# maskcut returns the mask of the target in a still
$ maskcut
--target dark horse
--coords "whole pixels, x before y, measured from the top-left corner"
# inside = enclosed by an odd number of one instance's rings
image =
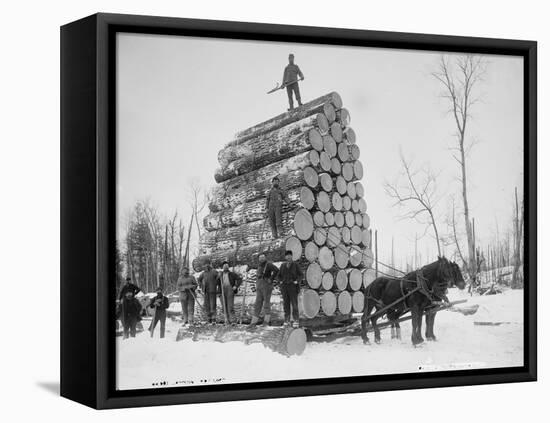
[[[376,343],[380,343],[380,331],[377,325],[377,319],[383,316],[375,314],[386,307],[390,306],[384,313],[392,324],[392,337],[400,337],[400,328],[398,318],[410,310],[412,325],[412,334],[411,339],[414,346],[424,341],[421,334],[422,322],[422,317],[426,309],[438,302],[444,301],[449,302],[446,296],[447,288],[454,283],[460,289],[464,289],[465,283],[458,265],[441,256],[438,260],[406,275],[401,278],[381,277],[374,280],[367,288],[365,292],[365,304],[362,319],[362,328],[361,335],[364,343],[368,343],[367,328],[368,321],[370,320],[374,329]],[[426,318],[426,338],[431,341],[436,339],[433,331],[435,318],[435,313],[427,313]],[[374,308],[376,310],[374,316],[370,317]]]

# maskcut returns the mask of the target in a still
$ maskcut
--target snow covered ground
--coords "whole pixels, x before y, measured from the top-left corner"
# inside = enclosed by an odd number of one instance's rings
[[[319,378],[443,370],[519,366],[523,365],[523,290],[510,290],[498,295],[470,297],[465,291],[451,290],[450,300],[468,299],[466,306],[478,304],[479,308],[476,314],[465,316],[459,313],[448,311],[437,313],[435,330],[438,342],[426,342],[415,349],[410,342],[411,322],[402,323],[402,341],[390,340],[389,328],[382,331],[382,344],[364,345],[359,337],[345,337],[329,343],[321,342],[309,342],[303,355],[291,357],[282,356],[258,344],[247,346],[236,342],[226,343],[182,341],[174,342],[180,325],[168,319],[166,338],[159,339],[159,326],[156,331],[155,338],[151,339],[148,332],[141,333],[134,339],[123,340],[117,337],[117,389],[132,389],[156,387],[189,386],[208,384]],[[474,326],[475,322],[506,322],[499,326]]]

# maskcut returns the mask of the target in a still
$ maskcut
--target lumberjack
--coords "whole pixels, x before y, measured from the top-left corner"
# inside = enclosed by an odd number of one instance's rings
[[[289,200],[285,191],[279,188],[279,178],[275,176],[272,180],[272,187],[268,193],[266,199],[266,213],[269,220],[272,231],[272,235],[274,239],[278,238],[279,234],[282,230],[282,208],[283,202],[289,205]]]
[[[304,80],[304,76],[300,69],[294,62],[294,55],[290,53],[288,58],[289,64],[285,67],[284,71],[283,76],[282,86],[286,86],[288,96],[289,104],[289,111],[294,109],[293,98],[293,91],[297,101],[298,106],[302,106],[301,98],[300,94],[298,80]]]
[[[151,299],[150,308],[154,309],[154,316],[150,328],[150,334],[153,338],[155,328],[158,322],[160,322],[160,338],[164,338],[165,336],[166,310],[169,306],[169,299],[163,294],[163,290],[161,286],[156,289],[157,295]]]
[[[234,312],[234,295],[238,292],[238,288],[242,282],[242,278],[236,273],[229,270],[229,263],[224,260],[222,271],[218,275],[218,280],[221,290],[222,304],[225,317],[226,323],[231,323]]]
[[[178,279],[177,284],[177,288],[180,293],[180,301],[182,308],[182,313],[183,325],[187,325],[188,323],[193,324],[194,320],[194,315],[195,291],[198,285],[197,281],[193,275],[190,275],[188,267],[183,267],[183,274]]]
[[[266,255],[262,253],[258,256],[259,264],[257,271],[256,294],[256,298],[254,308],[254,314],[251,321],[251,327],[258,323],[261,311],[263,310],[264,316],[263,324],[266,326],[270,324],[271,312],[270,304],[273,287],[273,281],[277,276],[279,269],[272,263],[266,259]]]
[[[278,275],[278,279],[281,283],[281,292],[283,299],[283,303],[285,319],[284,326],[290,326],[291,314],[292,312],[293,327],[299,327],[298,295],[300,288],[299,282],[303,279],[303,274],[298,264],[293,261],[293,255],[292,251],[285,251],[285,257],[286,261],[281,264]]]
[[[218,278],[218,272],[212,268],[210,260],[205,265],[205,270],[201,274],[198,279],[200,285],[204,295],[204,305],[207,315],[208,323],[216,323],[216,295],[220,288],[220,282]]]

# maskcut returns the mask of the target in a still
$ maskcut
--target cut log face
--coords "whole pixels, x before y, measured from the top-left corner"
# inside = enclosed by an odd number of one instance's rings
[[[376,278],[376,273],[374,269],[365,269],[362,274],[363,280],[363,288],[367,288]]]
[[[348,287],[353,291],[357,291],[361,288],[362,284],[362,274],[360,270],[358,269],[351,269],[348,274]]]
[[[315,291],[311,289],[304,289],[299,296],[299,309],[301,314],[307,318],[314,318],[319,313],[320,305],[320,299],[319,294]]]
[[[355,221],[357,226],[362,227],[362,215],[360,213],[356,213],[355,216]]]
[[[364,295],[361,291],[357,291],[352,294],[352,308],[353,312],[358,313],[362,313],[364,309],[364,302],[365,300]]]
[[[338,228],[342,228],[344,226],[345,222],[344,214],[339,211],[338,211],[334,213],[334,218],[335,224]]]
[[[307,261],[311,263],[315,262],[317,260],[319,252],[319,247],[312,241],[308,241],[310,242],[307,242],[304,248],[304,254]]]
[[[333,192],[331,196],[331,200],[332,208],[337,211],[340,211],[342,208],[342,199],[341,195],[337,192]]]
[[[229,163],[225,166],[218,168],[215,173],[215,180],[219,183],[240,175],[251,172],[283,159],[293,157],[302,152],[308,151],[312,148],[323,150],[323,144],[322,136],[317,129],[310,129],[309,131],[286,138],[273,140],[271,133],[266,135],[261,142],[253,143],[254,148],[242,155],[237,159]]]
[[[319,152],[315,150],[310,150],[308,153],[308,158],[311,165],[314,168],[318,166],[320,162]]]
[[[319,173],[319,178],[320,184],[323,190],[327,192],[331,192],[333,187],[333,181],[331,176],[327,173],[321,173],[320,175]]]
[[[360,182],[355,182],[355,186],[356,194],[358,198],[363,198],[365,193],[363,184]]]
[[[293,256],[293,260],[296,261],[300,259],[302,255],[302,245],[301,240],[294,236],[290,236],[286,241],[285,245],[285,249],[289,251],[292,251]]]
[[[346,195],[342,197],[343,205],[343,210],[347,211],[351,210],[352,202],[351,198],[348,196]]]
[[[326,226],[330,227],[329,228],[334,225],[334,214],[331,212],[327,212],[324,217]]]
[[[318,260],[321,267],[324,271],[331,269],[334,265],[334,255],[331,249],[326,246],[324,246],[320,248],[319,252],[319,256]]]
[[[342,242],[347,245],[349,245],[351,242],[351,231],[349,227],[345,226],[341,229],[341,232]]]
[[[323,145],[324,150],[328,155],[331,159],[336,157],[337,151],[337,147],[335,139],[330,135],[325,135],[323,138]],[[334,124],[338,125],[339,124],[335,123]]]
[[[340,270],[336,273],[335,284],[338,291],[343,291],[347,289],[348,282],[348,278],[346,270],[341,269],[343,270]]]
[[[345,269],[347,266],[349,262],[349,248],[342,244],[339,245],[339,246],[335,248],[334,252],[334,256],[336,264],[340,269]]]
[[[351,181],[353,180],[355,175],[354,172],[354,167],[353,163],[349,162],[347,162],[343,164],[342,169],[342,175],[347,182]]]
[[[321,311],[327,316],[332,316],[335,314],[337,306],[337,300],[336,295],[332,292],[326,292],[322,294],[321,299]]]
[[[353,163],[353,174],[355,178],[359,180],[363,178],[363,167],[360,161],[356,160]]]
[[[312,289],[316,290],[321,286],[323,273],[321,266],[317,263],[312,263],[307,267],[306,274],[306,282],[308,286]]]
[[[358,160],[360,157],[360,149],[358,145],[356,144],[351,144],[349,147],[350,154],[350,158],[353,160]]]
[[[323,110],[324,115],[326,116],[329,123],[329,124],[333,123],[336,119],[336,111],[335,107],[331,104],[326,104],[324,105]]]
[[[361,244],[362,242],[363,236],[363,232],[359,226],[355,225],[351,227],[351,239],[352,243],[357,244]]]
[[[330,226],[327,233],[327,238],[326,245],[330,247],[334,247],[338,246],[341,242],[341,236],[340,232],[337,227],[333,226]]]
[[[343,133],[342,128],[339,122],[335,122],[330,125],[330,133],[332,137],[336,143],[340,143],[342,141],[343,137]],[[334,151],[336,155],[336,145]]]
[[[364,198],[360,198],[358,201],[358,208],[359,212],[364,213],[366,212],[367,208],[367,204]]]
[[[369,215],[363,212],[362,214],[363,220],[363,228],[368,229],[370,226],[370,219]]]
[[[346,108],[342,108],[339,110],[337,110],[336,115],[336,120],[345,128],[350,125],[351,121],[351,117],[349,112]]]
[[[361,242],[363,245],[364,246],[370,248],[371,246],[371,233],[369,230],[365,229],[363,229],[362,232],[362,237]]]
[[[351,265],[351,266],[356,267],[360,266],[364,257],[364,253],[362,248],[357,245],[352,245],[350,248],[350,257],[349,261]]]
[[[352,201],[352,206],[351,210],[355,213],[359,213],[360,211],[359,200],[355,199],[353,200]]]
[[[313,214],[313,218],[315,227],[320,227],[324,226],[325,222],[324,217],[324,213],[321,211],[317,211]]]
[[[322,246],[325,244],[326,240],[326,232],[325,228],[321,227],[316,227],[313,234],[314,240],[314,241],[318,246]]]
[[[356,187],[354,182],[348,182],[347,185],[347,193],[349,197],[353,200],[357,197]]]
[[[346,291],[343,291],[338,294],[337,302],[338,304],[338,311],[343,314],[348,314],[351,312],[352,306],[352,301],[350,293]]]
[[[340,160],[336,157],[333,157],[331,160],[331,173],[335,175],[340,175],[341,171],[341,164]]]
[[[329,196],[326,191],[322,191],[317,194],[317,205],[319,209],[320,210],[325,213],[329,211],[331,207],[331,201]]]
[[[351,229],[355,224],[355,216],[353,212],[351,211],[347,211],[345,214],[345,218],[346,226],[347,226]]]
[[[317,172],[311,167],[306,167],[303,172],[304,178],[305,183],[311,188],[315,188],[319,185],[319,180]]]
[[[347,194],[347,183],[343,176],[338,176],[336,179],[336,188],[337,190],[340,195],[344,195]]]
[[[332,163],[331,158],[327,152],[323,150],[320,154],[320,167],[324,172],[328,172],[330,171],[332,167]]]
[[[300,190],[300,199],[301,205],[305,208],[309,210],[312,209],[315,203],[315,197],[314,193],[310,189],[306,187],[302,187]]]
[[[311,215],[308,211],[304,209],[299,209],[294,218],[294,231],[297,237],[302,240],[308,240],[312,237],[314,227],[313,223],[313,219]]]
[[[290,356],[297,355],[301,355],[304,351],[306,347],[307,337],[306,333],[303,329],[299,328],[293,328],[289,331],[287,327],[286,332],[280,345],[279,350],[286,351],[286,355]]]
[[[331,272],[326,272],[324,273],[323,273],[321,285],[324,290],[328,291],[332,289],[334,284],[334,277]],[[321,305],[322,303],[322,298],[321,300]]]
[[[318,113],[323,112],[328,120],[329,116],[326,114],[327,109],[334,117],[330,122],[334,121],[336,115],[335,108],[340,110],[342,102],[340,97],[337,93],[333,92],[313,100],[293,110],[279,115],[269,120],[241,131],[234,135],[234,139],[225,146],[224,149],[230,146],[240,144],[253,137],[268,133],[294,122],[301,120],[308,116]],[[330,108],[324,106],[330,104]]]
[[[350,156],[349,152],[348,145],[346,142],[342,142],[338,144],[337,152],[337,156],[341,161],[342,162],[346,162],[349,160]]]
[[[367,268],[371,268],[372,266],[374,261],[374,257],[372,251],[369,249],[371,248],[367,248],[363,250],[362,259],[362,264]]]
[[[355,144],[356,142],[356,135],[354,130],[350,127],[349,126],[346,130],[345,134],[345,138],[349,144]]]

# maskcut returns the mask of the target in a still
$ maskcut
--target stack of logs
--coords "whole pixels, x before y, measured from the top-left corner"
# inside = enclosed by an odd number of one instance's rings
[[[300,318],[307,319],[341,316],[362,312],[364,303],[363,288],[369,285],[374,279],[370,224],[362,183],[363,167],[359,160],[360,152],[354,131],[350,126],[350,114],[343,106],[339,94],[332,92],[300,107],[240,132],[217,154],[220,165],[214,176],[218,183],[211,193],[209,206],[210,212],[203,221],[205,230],[200,243],[200,256],[192,263],[195,271],[201,271],[206,260],[210,260],[215,268],[219,268],[225,259],[233,265],[243,265],[250,269],[257,267],[257,256],[264,251],[272,262],[284,261],[285,250],[292,250],[294,259],[302,266],[304,277],[300,298]],[[282,233],[277,239],[272,237],[270,226],[266,219],[266,196],[274,176],[279,176],[281,188],[286,191],[289,201],[283,206]]]

